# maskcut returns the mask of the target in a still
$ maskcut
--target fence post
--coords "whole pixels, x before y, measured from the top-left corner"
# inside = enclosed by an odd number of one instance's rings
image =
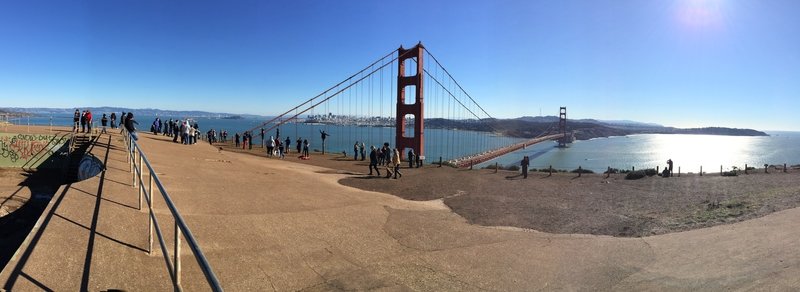
[[[139,154],[138,159],[138,180],[139,184],[138,188],[139,200],[139,210],[142,210],[142,202],[144,190],[144,186],[142,183],[142,158],[141,154]]]
[[[180,275],[181,275],[180,249],[180,231],[177,221],[174,225],[175,229],[174,236],[175,234],[174,249],[174,261],[173,259],[174,266],[173,270],[175,274],[175,284],[176,290],[179,290],[181,279]]]
[[[721,177],[723,173],[723,167],[724,166],[720,165],[720,173]]]
[[[553,171],[552,165],[550,165],[549,168],[549,176],[553,175],[552,174],[552,170]]]
[[[660,165],[659,167],[657,164],[656,169],[656,173],[660,173],[659,170]]]
[[[470,160],[470,168],[468,169],[472,170],[473,168],[473,160]]]
[[[681,168],[679,165],[678,170],[679,170],[678,173],[678,177],[682,176],[681,175]]]
[[[583,167],[579,166],[578,171],[578,177],[581,177],[582,173],[582,168]]]
[[[151,171],[149,174],[149,181],[148,200],[149,212],[148,216],[149,222],[148,231],[149,237],[148,235],[149,247],[148,252],[152,257],[153,253],[153,231],[154,227],[153,216],[154,216],[153,211],[153,206],[154,202],[152,194],[153,173]]]
[[[748,166],[749,165],[745,164],[745,174],[748,174]]]
[[[440,155],[439,160],[439,164],[438,162],[439,166],[437,167],[442,167],[442,158]]]
[[[499,172],[498,171],[498,162],[496,162],[495,165],[495,173]]]
[[[700,176],[703,176],[703,169],[701,164],[700,169]]]
[[[608,166],[606,174],[606,178],[609,178],[611,173],[611,168],[612,167]]]
[[[784,174],[785,173],[787,172],[787,165],[788,164],[784,163],[783,170]]]

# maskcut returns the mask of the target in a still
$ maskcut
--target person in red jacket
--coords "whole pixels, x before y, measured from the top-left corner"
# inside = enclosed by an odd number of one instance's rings
[[[91,111],[87,110],[86,115],[86,122],[88,130],[88,133],[91,133],[92,129],[92,115]]]

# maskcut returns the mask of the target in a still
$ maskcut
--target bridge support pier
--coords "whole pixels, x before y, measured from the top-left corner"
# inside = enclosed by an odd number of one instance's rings
[[[423,81],[424,73],[423,61],[424,49],[423,44],[419,43],[414,47],[407,50],[401,46],[398,51],[398,68],[396,118],[396,139],[395,144],[400,153],[401,159],[404,159],[405,153],[407,148],[412,148],[417,156],[424,156],[424,110]],[[414,120],[414,127],[413,136],[406,136],[406,115],[412,115]],[[406,60],[416,58],[416,69],[413,75],[406,76]],[[414,103],[410,104],[406,104],[406,95],[408,87],[412,87],[415,98]]]

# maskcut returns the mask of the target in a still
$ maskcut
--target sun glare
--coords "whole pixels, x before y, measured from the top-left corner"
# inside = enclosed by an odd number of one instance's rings
[[[680,0],[676,2],[677,4],[677,16],[678,20],[683,27],[692,30],[699,30],[701,31],[717,29],[723,25],[724,21],[723,4],[726,2],[722,0]]]

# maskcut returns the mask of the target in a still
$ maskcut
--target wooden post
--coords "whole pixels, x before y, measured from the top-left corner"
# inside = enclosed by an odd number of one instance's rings
[[[703,176],[703,170],[701,165],[700,168],[700,176]]]
[[[724,166],[720,165],[720,173],[721,177],[723,173],[723,167]]]
[[[495,165],[495,173],[499,172],[498,171],[498,162],[496,162]]]
[[[472,170],[473,168],[473,160],[470,160],[470,168],[468,169]]]
[[[748,174],[748,166],[749,165],[745,164],[745,174]]]
[[[549,168],[549,175],[551,176],[552,175],[552,171],[553,171],[552,165],[550,165]]]
[[[787,172],[787,165],[788,164],[784,163],[783,170],[784,174],[785,173]]]
[[[581,177],[582,173],[582,168],[583,167],[579,166],[578,171],[578,177]]]
[[[632,166],[632,172],[636,171],[635,170],[635,166]]]
[[[440,155],[439,160],[439,167],[442,167],[442,158]]]
[[[612,167],[608,166],[606,174],[606,178],[609,178],[611,173],[611,168]]]
[[[659,170],[660,168],[658,167],[661,167],[657,165],[656,168],[656,172],[657,174],[661,172]]]
[[[678,173],[678,177],[680,177],[681,173],[681,169],[679,165],[678,171],[679,169]]]

